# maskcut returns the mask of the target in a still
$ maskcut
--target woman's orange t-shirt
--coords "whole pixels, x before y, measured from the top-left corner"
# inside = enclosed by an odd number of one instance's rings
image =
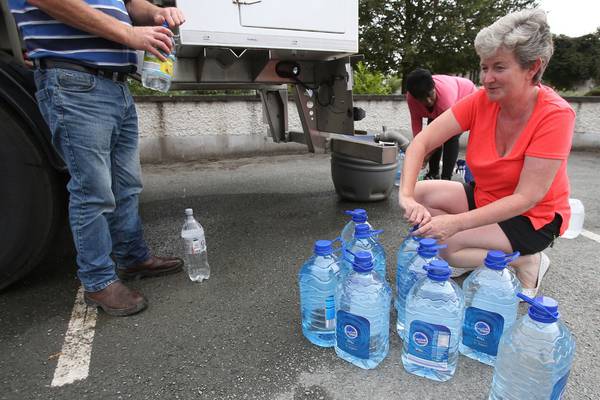
[[[480,90],[463,99],[452,107],[452,111],[463,131],[470,130],[466,154],[466,160],[476,183],[474,195],[476,207],[482,207],[499,199],[513,194],[517,186],[526,156],[532,157],[563,160],[547,193],[540,202],[522,215],[528,217],[536,231],[551,222],[557,213],[561,215],[563,221],[560,231],[562,235],[567,228],[570,216],[569,197],[570,188],[567,172],[567,160],[571,148],[575,117],[575,113],[568,103],[547,86],[541,85],[532,115],[510,151],[504,157],[500,157],[497,152],[495,142],[496,122],[500,108],[498,104],[490,101],[484,89]]]

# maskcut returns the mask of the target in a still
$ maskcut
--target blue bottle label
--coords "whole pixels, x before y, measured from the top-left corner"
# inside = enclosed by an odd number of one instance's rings
[[[557,381],[553,388],[553,390],[551,394],[550,400],[560,400],[565,392],[566,388],[567,381],[570,373],[570,369],[562,378]]]
[[[336,333],[337,347],[355,357],[362,359],[369,359],[370,331],[370,326],[369,322],[366,318],[340,310],[337,312]]]
[[[473,307],[468,307],[465,312],[465,317],[463,325],[463,335],[462,344],[474,350],[493,356],[497,356],[499,343],[504,327],[504,319],[501,314]]]
[[[419,320],[415,320],[411,323],[408,337],[409,341],[407,358],[412,362],[419,365],[433,369],[444,370],[448,369],[448,361],[451,332],[446,326],[432,324]]]

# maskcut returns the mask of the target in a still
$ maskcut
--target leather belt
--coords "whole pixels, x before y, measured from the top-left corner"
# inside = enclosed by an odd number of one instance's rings
[[[68,61],[43,58],[34,60],[34,65],[42,69],[49,69],[58,68],[72,70],[87,73],[105,78],[117,82],[126,82],[128,74],[127,72],[121,72],[99,67],[96,68]]]

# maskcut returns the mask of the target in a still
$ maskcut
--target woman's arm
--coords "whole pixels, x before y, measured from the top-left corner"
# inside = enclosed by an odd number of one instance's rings
[[[425,157],[452,137],[462,132],[462,129],[451,110],[447,110],[417,135],[411,143],[406,152],[401,179],[399,194],[399,204],[405,211],[404,217],[413,225],[426,223],[430,220],[430,215],[426,208],[418,203],[414,199],[414,190],[418,175]]]
[[[533,207],[545,197],[563,161],[559,159],[550,159],[526,156],[517,187],[513,194],[495,201],[483,207],[460,214],[449,214],[433,217],[429,222],[422,225],[420,229],[415,232],[416,235],[436,238],[443,241],[458,232],[477,227],[500,222],[518,215],[522,214]]]

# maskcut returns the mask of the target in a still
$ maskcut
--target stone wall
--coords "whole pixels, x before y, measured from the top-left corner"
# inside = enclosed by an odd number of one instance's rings
[[[263,119],[262,104],[257,97],[210,96],[186,97],[140,97],[136,98],[140,126],[142,162],[180,161],[252,154],[298,152],[306,151],[306,146],[294,143],[276,144],[268,135],[268,126]],[[401,129],[410,131],[410,119],[406,103],[403,96],[362,96],[358,95],[354,97],[354,104],[366,110],[366,118],[355,124],[356,129],[367,130],[380,130],[383,125],[390,129]],[[577,115],[573,148],[578,149],[600,148],[600,97],[572,97],[567,99],[576,111]],[[295,104],[291,101],[288,105],[289,117],[289,130],[301,131],[301,127]],[[465,144],[466,134],[460,139]]]

